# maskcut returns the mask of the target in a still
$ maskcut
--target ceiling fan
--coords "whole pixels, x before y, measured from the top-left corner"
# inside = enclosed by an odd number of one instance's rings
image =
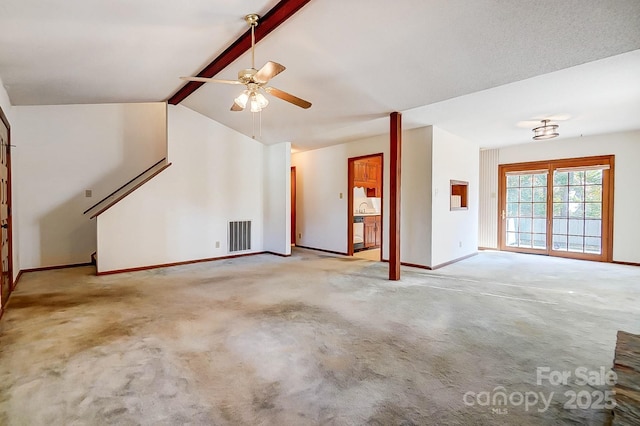
[[[269,94],[300,107],[305,109],[309,108],[312,104],[305,100],[273,87],[266,85],[271,79],[286,69],[283,65],[270,61],[265,64],[260,70],[255,69],[255,36],[254,32],[255,28],[258,24],[259,16],[256,14],[250,14],[245,16],[245,20],[251,29],[251,68],[241,70],[238,74],[238,80],[225,80],[201,77],[179,77],[183,80],[210,83],[208,82],[239,85],[245,85],[246,88],[234,101],[230,111],[243,111],[247,106],[248,102],[251,112],[259,112],[268,105],[269,101],[262,93],[263,91]]]

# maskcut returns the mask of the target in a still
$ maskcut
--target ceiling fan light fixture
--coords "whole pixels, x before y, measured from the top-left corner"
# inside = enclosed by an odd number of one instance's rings
[[[258,93],[255,94],[255,99],[260,108],[265,108],[269,103],[268,99],[265,96],[258,92]]]
[[[262,110],[262,106],[261,108],[259,104],[256,99],[252,99],[250,104],[251,106],[250,111],[254,113],[261,112]]]
[[[246,107],[248,99],[249,99],[250,93],[248,90],[244,90],[238,97],[234,99],[234,101],[237,105],[243,109]]]
[[[533,140],[542,140],[551,139],[560,135],[557,131],[559,127],[557,124],[549,124],[550,120],[544,119],[546,120],[541,120],[542,126],[539,126],[531,130],[534,132]]]
[[[250,101],[250,108],[251,112],[261,112],[270,102],[261,93],[253,91],[249,97]]]

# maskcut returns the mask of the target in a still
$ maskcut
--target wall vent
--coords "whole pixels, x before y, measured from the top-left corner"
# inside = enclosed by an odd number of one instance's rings
[[[228,252],[234,252],[243,251],[251,249],[251,221],[233,221],[229,223],[229,245]]]

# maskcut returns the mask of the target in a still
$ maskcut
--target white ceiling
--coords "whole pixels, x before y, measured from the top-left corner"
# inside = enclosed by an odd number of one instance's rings
[[[529,141],[534,122],[520,122],[552,116],[566,120],[559,121],[561,137],[576,136],[640,128],[640,2],[636,0],[397,0],[313,0],[256,46],[257,68],[269,59],[284,64],[288,69],[271,81],[274,86],[313,102],[310,110],[303,110],[274,98],[262,115],[262,142],[290,141],[300,149],[324,146],[388,131],[388,113],[401,110],[405,128],[433,124],[489,147]],[[194,75],[247,29],[242,17],[249,11],[263,14],[278,2],[274,0],[191,0],[185,3],[168,0],[48,0],[2,0],[0,7],[0,75],[14,105],[156,101],[166,99],[181,86],[180,75]],[[251,113],[228,111],[239,86],[207,84],[185,100],[183,104],[245,134],[252,135]],[[247,53],[216,77],[234,79],[238,70],[251,64]]]

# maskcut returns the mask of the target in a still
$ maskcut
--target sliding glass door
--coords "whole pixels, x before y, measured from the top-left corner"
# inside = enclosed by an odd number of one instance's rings
[[[501,213],[499,230],[500,234],[500,246],[502,250],[604,261],[611,260],[613,164],[613,156],[603,156],[542,162],[501,165],[499,174],[500,184],[499,204]]]
[[[553,181],[553,238],[552,250],[562,252],[580,253],[600,255],[602,253],[603,181],[604,169],[591,169],[581,170],[575,169],[565,171],[555,170]]]
[[[547,171],[510,172],[506,176],[506,207],[502,210],[505,223],[505,243],[507,247],[514,248],[527,252],[547,252],[547,186]]]

